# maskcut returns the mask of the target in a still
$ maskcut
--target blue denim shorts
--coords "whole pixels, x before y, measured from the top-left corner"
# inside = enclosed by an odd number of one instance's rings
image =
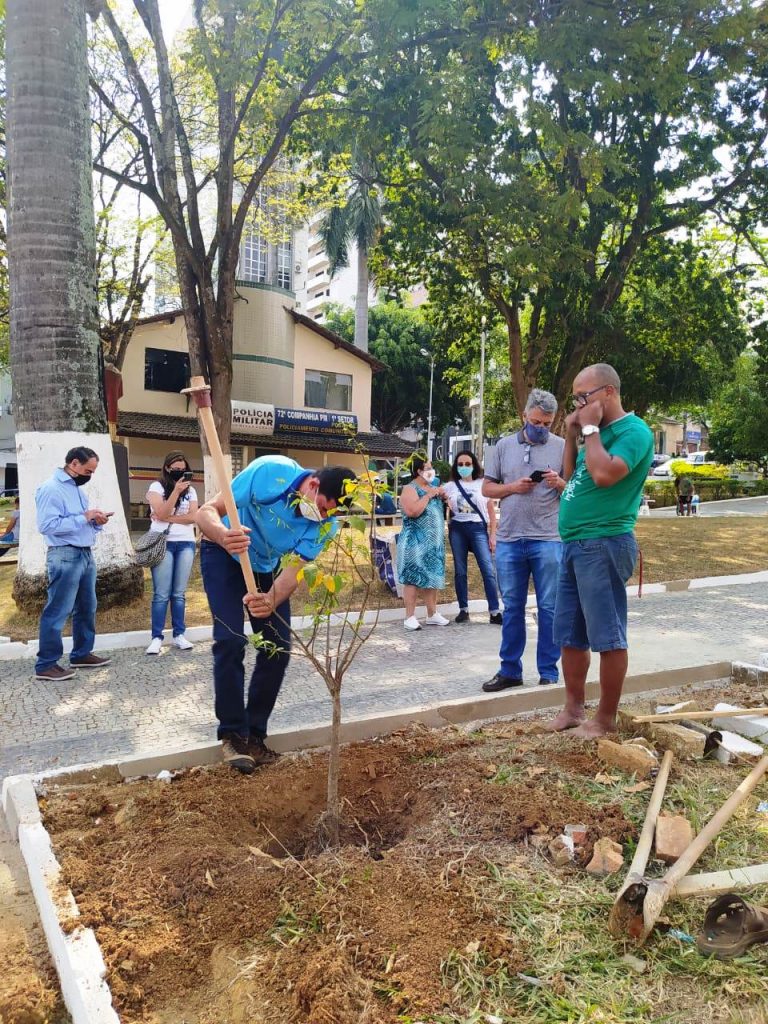
[[[615,536],[565,542],[559,572],[553,628],[555,642],[561,646],[600,652],[627,648],[627,603],[626,584],[633,571],[638,553],[637,543],[633,533],[628,533]]]

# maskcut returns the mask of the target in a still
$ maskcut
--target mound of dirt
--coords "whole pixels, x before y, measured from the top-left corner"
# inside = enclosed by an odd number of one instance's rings
[[[584,822],[590,831],[583,858],[600,835],[623,841],[634,831],[617,805],[598,808],[569,796],[551,773],[560,762],[572,773],[593,774],[594,764],[556,737],[467,736],[450,730],[431,732],[415,729],[387,739],[354,745],[343,750],[340,788],[344,818],[340,849],[323,850],[317,824],[324,809],[327,759],[323,754],[289,756],[247,779],[221,766],[181,773],[171,784],[150,780],[50,793],[42,808],[68,883],[76,895],[84,924],[95,928],[108,966],[110,984],[123,1024],[149,1020],[156,1024],[210,1024],[222,1022],[377,1024],[450,1010],[451,997],[442,983],[445,958],[469,949],[488,970],[527,971],[526,952],[508,932],[502,907],[491,910],[477,894],[492,862],[507,864],[528,834],[559,833],[567,823]],[[544,774],[493,782],[491,764],[524,760],[545,765]]]

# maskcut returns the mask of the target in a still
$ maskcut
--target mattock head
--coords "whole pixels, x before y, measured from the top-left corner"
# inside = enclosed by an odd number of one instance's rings
[[[205,380],[203,376],[192,376],[190,382],[190,387],[181,390],[181,394],[188,394],[192,396],[198,408],[211,407],[211,399],[210,394],[211,390],[210,385],[206,384]]]

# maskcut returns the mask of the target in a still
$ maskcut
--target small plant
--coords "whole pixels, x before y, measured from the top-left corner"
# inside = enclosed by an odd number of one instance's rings
[[[323,551],[315,562],[306,565],[294,554],[283,556],[281,567],[302,565],[297,577],[305,583],[309,595],[304,616],[309,619],[308,627],[298,630],[289,623],[294,653],[305,658],[323,679],[332,701],[332,720],[327,792],[327,806],[322,822],[330,843],[338,846],[341,817],[339,795],[341,717],[341,690],[344,677],[363,645],[376,628],[380,607],[379,577],[370,542],[370,532],[373,526],[376,496],[386,490],[368,470],[368,455],[360,450],[362,473],[355,479],[347,481],[344,508],[332,513],[341,528],[334,530],[331,517],[321,526],[321,537],[324,541]],[[260,634],[250,638],[251,644],[259,650],[275,647]],[[366,612],[373,613],[366,622]]]

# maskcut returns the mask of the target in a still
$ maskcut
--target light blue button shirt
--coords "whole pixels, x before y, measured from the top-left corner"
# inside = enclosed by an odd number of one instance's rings
[[[59,547],[69,545],[81,547],[91,547],[102,527],[87,521],[84,513],[88,508],[88,503],[82,487],[76,485],[74,479],[62,469],[57,469],[51,478],[41,485],[36,491],[35,498],[38,530],[43,536],[48,547]]]

